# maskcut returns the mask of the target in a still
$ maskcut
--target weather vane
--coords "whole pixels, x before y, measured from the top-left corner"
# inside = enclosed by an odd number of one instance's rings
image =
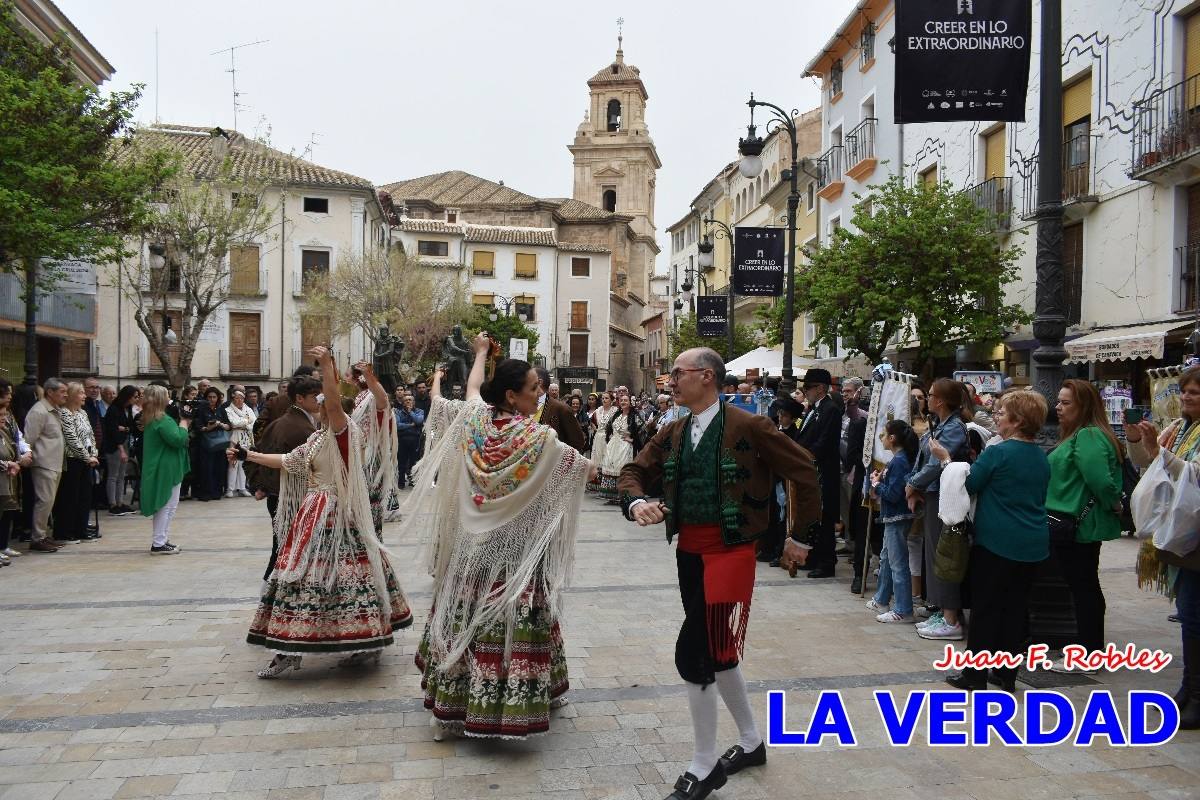
[[[623,41],[623,28],[624,20],[622,16],[617,19],[618,29],[618,49],[621,49]]]

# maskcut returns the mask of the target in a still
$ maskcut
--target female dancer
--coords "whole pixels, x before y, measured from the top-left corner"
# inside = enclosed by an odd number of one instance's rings
[[[593,464],[572,448],[559,442],[554,430],[533,420],[538,407],[538,374],[524,361],[509,359],[496,365],[492,379],[484,384],[484,367],[490,340],[482,333],[474,339],[475,360],[469,376],[465,402],[456,404],[441,397],[440,373],[433,381],[431,414],[432,430],[442,432],[417,468],[417,485],[404,510],[405,515],[424,515],[433,531],[428,564],[434,577],[433,610],[415,659],[423,674],[424,704],[432,713],[439,741],[447,729],[477,737],[522,738],[549,730],[549,711],[569,687],[560,625],[560,592],[570,578],[580,501]]]
[[[609,441],[608,424],[618,412],[615,403],[615,397],[613,393],[607,391],[601,394],[601,406],[592,413],[592,427],[594,434],[592,441],[592,455],[597,464],[603,464]],[[595,479],[589,482],[586,488],[588,492],[597,492],[601,491],[600,478],[600,472],[597,471]]]
[[[376,534],[382,542],[383,502],[394,498],[397,490],[396,470],[398,447],[396,423],[386,391],[377,379],[369,362],[359,361],[352,369],[355,385],[359,388],[351,418],[361,431],[364,445],[363,462],[367,472],[372,522]]]
[[[303,654],[325,652],[352,653],[343,666],[378,659],[382,648],[393,643],[393,631],[412,625],[412,615],[385,553],[381,549],[372,527],[362,434],[342,410],[337,373],[328,350],[317,346],[310,351],[320,365],[323,384],[324,424],[302,445],[284,456],[230,448],[228,456],[283,470],[275,530],[281,542],[276,563],[246,640],[276,652],[270,664],[256,674],[261,678],[274,678],[288,669],[299,669]]]

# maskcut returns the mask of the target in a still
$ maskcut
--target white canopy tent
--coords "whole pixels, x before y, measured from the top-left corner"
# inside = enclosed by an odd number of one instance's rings
[[[743,375],[749,370],[757,369],[759,374],[778,375],[782,374],[783,361],[782,348],[776,348],[758,347],[727,363],[726,368],[727,373]],[[807,368],[817,365],[815,360],[801,357],[792,356],[792,367],[795,377],[800,378]]]

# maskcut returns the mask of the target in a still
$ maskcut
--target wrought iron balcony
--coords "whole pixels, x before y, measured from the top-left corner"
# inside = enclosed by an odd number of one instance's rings
[[[1200,165],[1200,75],[1196,75],[1152,94],[1145,100],[1135,103],[1130,176],[1134,178],[1169,182],[1190,175],[1186,167]]]
[[[875,137],[878,120],[874,118],[866,118],[845,136],[845,161],[848,166],[846,170],[846,176],[858,181],[862,180],[873,172],[878,162],[875,153]]]
[[[1062,174],[1062,201],[1064,205],[1064,217],[1066,221],[1074,221],[1083,217],[1097,204],[1096,187],[1096,151],[1100,136],[1089,134],[1081,134],[1063,143]],[[1035,156],[1025,161],[1021,219],[1030,221],[1036,217],[1038,201],[1039,157]]]
[[[221,377],[267,377],[270,373],[270,349],[261,350],[246,350],[235,352],[227,350],[219,350],[219,368]]]
[[[841,193],[844,187],[844,172],[845,150],[844,145],[834,145],[818,158],[818,162],[820,178],[819,195],[826,200],[836,199]]]
[[[980,208],[989,213],[990,227],[996,231],[1007,231],[1011,229],[1012,211],[1012,179],[1008,177],[994,177],[968,188],[963,192]]]

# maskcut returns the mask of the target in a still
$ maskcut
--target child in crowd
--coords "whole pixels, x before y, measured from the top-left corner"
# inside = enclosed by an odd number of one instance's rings
[[[885,445],[894,455],[883,471],[873,471],[871,475],[871,495],[881,503],[880,521],[884,526],[883,544],[877,593],[866,605],[868,609],[879,612],[876,618],[880,623],[907,623],[913,621],[912,599],[910,595],[911,578],[909,568],[907,536],[913,516],[906,503],[905,485],[918,451],[918,438],[910,425],[902,420],[891,420],[885,427]]]

